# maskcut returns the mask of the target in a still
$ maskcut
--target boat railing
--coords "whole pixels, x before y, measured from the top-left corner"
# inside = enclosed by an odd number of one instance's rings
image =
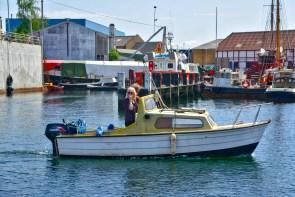
[[[203,114],[207,111],[205,109],[189,108],[180,108],[176,109],[172,108],[166,108],[168,109],[163,109],[159,110],[162,112],[163,111],[172,111],[176,113],[180,113],[191,112],[202,114]]]
[[[257,111],[256,111],[254,119],[252,125],[255,125],[257,122],[258,117],[260,113],[261,109],[262,106],[269,105],[273,103],[261,103],[263,104],[249,105],[240,107],[240,109],[236,117],[235,118],[234,122],[233,123],[233,127],[232,125],[233,129],[237,124],[238,126],[238,121],[241,114],[243,110],[244,109],[249,108],[253,108],[257,107]]]

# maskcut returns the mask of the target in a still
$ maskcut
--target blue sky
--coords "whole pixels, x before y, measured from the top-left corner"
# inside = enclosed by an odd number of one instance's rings
[[[174,45],[180,48],[191,48],[215,39],[215,10],[218,6],[218,38],[224,38],[233,32],[254,31],[261,31],[265,30],[267,13],[269,8],[264,5],[269,5],[272,0],[103,0],[44,0],[44,13],[47,18],[86,18],[101,24],[107,25],[114,22],[118,30],[124,31],[128,35],[140,34],[146,40],[153,32],[153,6],[157,5],[156,16],[158,25],[166,25],[169,31],[173,32],[174,36]],[[295,0],[282,0],[284,28],[295,29],[295,16],[294,12],[295,4]],[[0,0],[0,16],[7,17],[7,13],[6,0]],[[16,0],[10,0],[10,11],[14,17],[17,11]],[[150,26],[127,22],[123,20],[116,19],[121,18],[148,24],[150,24]],[[60,3],[81,9],[80,11],[69,7],[65,7],[55,2],[60,2]],[[160,39],[159,35],[156,39]]]

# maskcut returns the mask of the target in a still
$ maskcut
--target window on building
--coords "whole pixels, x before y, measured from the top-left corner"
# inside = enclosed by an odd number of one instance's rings
[[[168,69],[173,69],[173,63],[168,63]]]
[[[57,32],[55,28],[50,28],[52,29],[48,29],[47,32],[49,34],[56,34]]]

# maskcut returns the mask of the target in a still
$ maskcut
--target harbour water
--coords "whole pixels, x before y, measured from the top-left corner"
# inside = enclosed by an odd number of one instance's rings
[[[295,104],[273,104],[262,107],[260,119],[272,118],[272,122],[264,134],[261,142],[252,156],[246,157],[222,158],[173,158],[167,159],[153,158],[139,159],[135,158],[126,160],[120,159],[74,158],[53,158],[51,144],[44,134],[46,124],[52,122],[61,122],[63,118],[70,121],[80,118],[86,121],[88,127],[93,128],[111,123],[121,127],[124,123],[123,113],[118,110],[117,92],[74,92],[57,95],[44,95],[40,93],[30,94],[19,94],[9,98],[0,95],[0,196],[154,196],[295,196],[295,190]],[[173,104],[183,107],[206,107],[218,123],[233,122],[239,106],[262,103],[259,101],[235,100],[216,100],[184,99]],[[246,109],[241,119],[250,121],[254,119],[255,108]]]

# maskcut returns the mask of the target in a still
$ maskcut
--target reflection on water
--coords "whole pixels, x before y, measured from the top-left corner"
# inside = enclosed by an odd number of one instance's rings
[[[51,145],[44,135],[44,130],[47,123],[52,122],[61,122],[64,117],[68,121],[83,118],[91,129],[101,125],[112,123],[117,126],[124,125],[124,119],[122,111],[118,111],[118,100],[116,92],[84,92],[68,92],[58,95],[26,94],[15,95],[10,98],[0,96],[0,176],[1,180],[0,189],[0,196],[57,196],[64,192],[68,196],[178,196],[182,195],[191,196],[237,196],[241,194],[245,196],[283,196],[295,194],[295,172],[294,163],[295,151],[294,147],[295,137],[294,131],[295,125],[294,104],[280,104],[264,106],[261,111],[260,119],[272,118],[272,122],[267,129],[258,147],[252,157],[220,158],[186,158],[164,159],[157,158],[147,159],[134,158],[129,160],[119,159],[77,158],[54,158],[51,154]],[[232,122],[239,110],[238,106],[261,103],[258,101],[220,99],[216,100],[201,100],[184,98],[172,103],[174,107],[189,107],[206,108],[214,117],[218,123]],[[251,108],[245,110],[240,119],[253,120],[256,110]]]
[[[161,159],[155,159],[113,160],[89,159],[71,159],[65,158],[49,161],[47,171],[47,176],[50,177],[63,175],[63,181],[72,180],[71,186],[75,186],[79,191],[83,191],[83,187],[80,185],[86,175],[89,183],[93,185],[96,189],[105,194],[109,192],[115,195],[132,196],[136,195],[143,196],[171,195],[176,196],[184,194],[190,195],[205,194],[230,194],[230,191],[223,191],[223,188],[228,186],[227,178],[231,177],[231,187],[236,190],[233,193],[244,190],[240,187],[241,182],[246,181],[249,177],[256,178],[261,182],[260,168],[258,163],[251,157],[241,158],[205,159],[197,158]],[[253,191],[260,186],[258,185],[253,185]],[[249,194],[256,194],[252,192],[245,192]],[[114,186],[116,189],[114,192]]]

